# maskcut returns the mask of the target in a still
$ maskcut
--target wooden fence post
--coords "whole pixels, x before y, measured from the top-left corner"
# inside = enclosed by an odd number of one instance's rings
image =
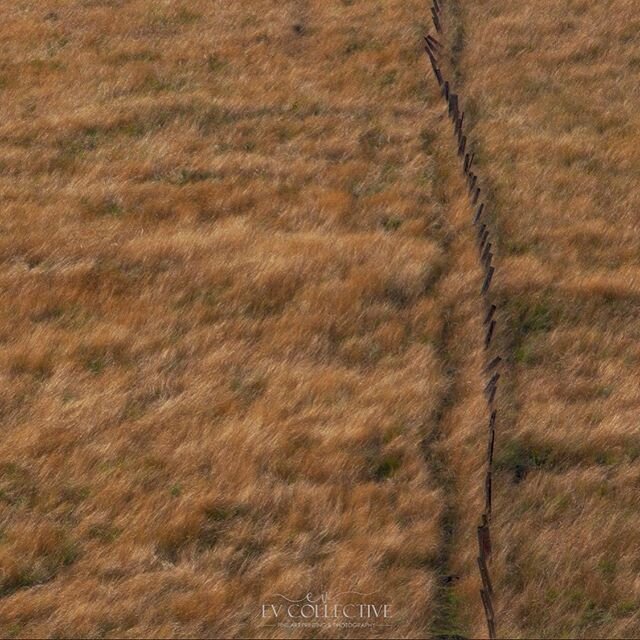
[[[491,321],[496,310],[496,306],[495,304],[491,304],[483,323],[483,324],[487,324]]]
[[[491,555],[491,544],[490,535],[486,513],[482,515],[482,524],[477,527],[478,535],[478,539],[480,554],[483,555],[483,554],[487,557]]]
[[[485,339],[485,351],[490,346],[491,340],[494,332],[495,326],[495,320],[491,320]]]
[[[493,462],[493,457],[495,441],[495,429],[491,427],[489,431],[488,446],[488,465],[491,469]]]
[[[486,293],[489,288],[493,275],[493,274],[495,270],[493,266],[491,266],[488,270],[483,285],[481,293],[483,294]]]
[[[458,154],[459,156],[463,156],[465,152],[467,138],[463,135],[460,140],[459,146],[458,149]]]
[[[438,13],[432,7],[432,19],[437,32],[440,33],[442,32],[440,21],[438,15]]]
[[[492,585],[488,571],[485,558],[481,556],[478,556],[477,560],[480,571],[481,577],[485,591],[489,594],[493,594],[493,590]]]

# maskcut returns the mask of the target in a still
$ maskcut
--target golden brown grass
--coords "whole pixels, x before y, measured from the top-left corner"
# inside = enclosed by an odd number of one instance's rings
[[[466,222],[468,216],[439,101],[427,83],[427,68],[419,47],[428,13],[420,2],[267,2],[115,0],[21,1],[3,8],[0,80],[0,221],[3,438],[0,442],[0,636],[95,637],[350,635],[421,637],[440,630],[482,634],[473,551],[482,466],[479,334],[478,270]],[[372,593],[393,608],[392,630],[273,630],[260,618],[261,606],[280,592],[294,598],[350,589]],[[461,577],[453,586],[442,586],[448,572]]]
[[[640,167],[637,151],[640,123],[637,109],[639,50],[636,36],[639,26],[636,4],[626,0],[553,2],[549,0],[505,3],[489,0],[479,3],[449,4],[449,34],[456,46],[454,59],[474,138],[482,176],[486,176],[500,244],[496,284],[504,309],[502,344],[510,359],[509,386],[501,401],[505,418],[496,449],[498,469],[494,530],[498,548],[497,577],[499,634],[504,637],[597,638],[640,637],[639,530],[638,372],[640,368],[638,294],[640,243],[637,232],[640,197],[636,185]]]

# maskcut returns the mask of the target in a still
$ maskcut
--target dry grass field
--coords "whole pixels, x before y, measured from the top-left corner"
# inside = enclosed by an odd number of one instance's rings
[[[1,393],[0,490],[0,637],[334,637],[338,635],[422,637],[441,633],[483,634],[473,547],[480,495],[477,430],[481,420],[478,283],[479,274],[464,222],[468,217],[440,103],[430,86],[420,42],[429,18],[421,2],[287,1],[19,0],[1,9],[0,124]],[[366,630],[268,628],[260,610],[279,593],[294,598],[349,590],[364,592],[392,607],[391,626]]]
[[[16,0],[0,9],[0,263],[0,637],[409,637],[486,638],[477,565],[476,525],[482,510],[487,411],[483,398],[481,277],[468,200],[447,118],[421,47],[423,34],[432,30],[427,2],[415,0]],[[448,70],[460,92],[495,235],[499,344],[505,363],[498,400],[501,418],[495,460],[492,576],[500,638],[640,638],[640,437],[638,379],[640,352],[639,135],[640,18],[631,0],[442,1]],[[262,606],[353,590],[392,615],[370,627],[277,626]]]
[[[447,38],[454,43],[454,60],[471,125],[481,173],[486,176],[500,251],[496,284],[505,315],[502,348],[509,358],[508,387],[502,398],[507,418],[497,444],[496,517],[493,527],[499,553],[496,569],[499,634],[511,638],[640,638],[640,435],[638,382],[640,367],[640,238],[638,231],[640,157],[636,151],[640,141],[639,88],[640,58],[638,5],[630,0],[588,1],[529,0],[522,2],[485,1],[471,3],[453,2],[448,5]]]

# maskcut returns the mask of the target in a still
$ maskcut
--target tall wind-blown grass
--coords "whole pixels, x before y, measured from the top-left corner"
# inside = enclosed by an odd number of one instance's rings
[[[461,5],[459,70],[469,101],[467,105],[482,173],[487,175],[499,233],[500,270],[496,283],[510,321],[501,338],[510,358],[512,387],[504,398],[511,417],[497,444],[496,535],[500,551],[498,585],[502,636],[508,637],[625,638],[640,636],[640,555],[640,508],[639,494],[640,470],[638,373],[640,369],[640,279],[640,239],[637,232],[640,193],[636,187],[640,168],[638,152],[640,121],[637,108],[639,55],[637,4],[627,1],[591,2],[580,0],[562,3],[547,0],[536,2],[486,2]]]
[[[2,438],[0,442],[0,636],[95,637],[346,635],[424,637],[440,618],[453,615],[442,584],[445,503],[467,527],[477,514],[455,496],[465,496],[472,413],[453,413],[443,435],[437,422],[450,395],[442,349],[448,308],[470,289],[474,265],[463,257],[443,284],[450,246],[459,229],[450,225],[451,168],[434,158],[435,141],[447,130],[436,95],[429,91],[420,42],[427,14],[420,2],[269,2],[112,0],[23,0],[4,7],[0,30],[0,309]],[[260,606],[280,593],[291,599],[354,589],[392,606],[391,627],[364,630],[267,628]],[[458,456],[453,490],[434,466],[447,465]],[[465,592],[476,603],[475,583],[464,578],[457,611],[466,611]],[[469,565],[470,543],[464,538],[462,568]]]

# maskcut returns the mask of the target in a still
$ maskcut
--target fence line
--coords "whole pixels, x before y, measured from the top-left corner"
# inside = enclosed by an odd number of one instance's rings
[[[496,432],[497,411],[495,404],[498,385],[501,375],[498,369],[502,361],[501,355],[490,355],[496,324],[494,317],[497,306],[491,302],[491,284],[495,270],[492,262],[494,255],[492,251],[494,244],[491,240],[491,231],[486,221],[485,204],[481,199],[481,189],[478,185],[479,177],[472,169],[474,157],[470,142],[464,132],[464,113],[461,109],[459,97],[453,90],[452,84],[445,78],[439,63],[439,57],[444,45],[432,35],[425,35],[425,49],[442,97],[446,103],[448,116],[452,121],[457,151],[467,183],[469,200],[476,213],[471,222],[476,229],[478,246],[478,257],[480,265],[484,272],[484,279],[479,293],[486,308],[486,314],[483,324],[487,330],[484,338],[485,364],[484,371],[489,377],[484,388],[484,394],[489,412],[488,435],[484,488],[484,507],[477,530],[478,548],[477,562],[482,586],[480,593],[490,639],[495,639],[497,635],[494,602],[495,595],[489,569],[492,551],[490,525],[492,506],[492,483],[493,457]],[[436,32],[442,35],[442,0],[432,0],[431,16]]]

